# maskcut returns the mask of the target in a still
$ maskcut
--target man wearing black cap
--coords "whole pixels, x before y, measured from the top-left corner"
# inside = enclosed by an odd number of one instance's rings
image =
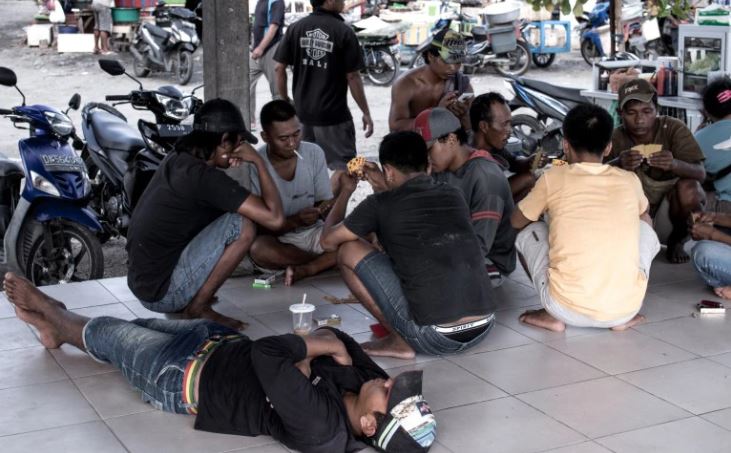
[[[150,310],[163,313],[179,313],[184,318],[207,318],[236,329],[245,327],[244,323],[218,313],[211,308],[216,292],[247,253],[255,235],[254,222],[272,230],[279,229],[284,220],[279,194],[262,158],[249,144],[258,141],[247,129],[239,109],[229,101],[216,99],[205,103],[195,115],[192,132],[177,143],[175,150],[164,159],[134,209],[128,235],[128,286],[144,306]],[[243,160],[256,166],[260,177],[261,197],[253,195],[219,169],[239,165]]]
[[[700,185],[705,180],[705,172],[702,162],[704,158],[703,152],[690,131],[683,122],[671,117],[657,115],[657,95],[653,85],[642,79],[635,79],[625,83],[619,89],[618,108],[623,124],[615,130],[612,137],[612,152],[610,157],[617,165],[626,170],[636,172],[642,183],[643,189],[650,203],[650,212],[653,217],[663,200],[668,198],[670,219],[673,225],[673,229],[667,241],[667,259],[672,263],[688,262],[689,256],[682,248],[688,237],[688,221],[692,212],[702,211],[705,200],[705,193]]]
[[[67,310],[63,304],[43,294],[23,277],[8,272],[4,281],[4,289],[19,318],[38,329],[40,341],[46,348],[55,349],[68,342],[95,359],[113,364],[131,384],[143,392],[143,398],[156,408],[173,413],[196,414],[195,429],[219,433],[248,436],[269,435],[293,450],[315,453],[353,452],[366,448],[365,442],[380,451],[399,453],[423,453],[429,450],[436,437],[436,420],[422,394],[422,371],[409,371],[390,379],[387,373],[372,361],[352,338],[336,329],[322,328],[304,337],[289,334],[262,338],[254,341],[232,329],[208,320],[139,319],[128,321],[110,317],[88,318]]]
[[[391,92],[392,99],[389,116],[389,127],[391,131],[413,130],[414,121],[417,115],[427,108],[443,107],[448,109],[459,118],[464,130],[470,130],[469,110],[471,99],[470,94],[475,93],[468,78],[460,70],[461,64],[468,52],[464,36],[445,27],[436,34],[427,48],[423,51],[424,66],[411,70],[394,83]]]

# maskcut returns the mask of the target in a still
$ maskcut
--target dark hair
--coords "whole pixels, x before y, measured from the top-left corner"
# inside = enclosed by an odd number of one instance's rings
[[[325,2],[325,0],[310,0],[310,3],[314,10],[322,6]]]
[[[484,121],[489,124],[493,121],[492,114],[492,104],[500,104],[507,105],[507,101],[500,93],[494,92],[489,92],[478,96],[473,101],[470,108],[469,114],[473,131],[479,131],[479,122]]]
[[[457,137],[461,146],[462,145],[468,143],[469,139],[468,133],[462,128],[460,126],[460,128],[454,131],[442,136],[437,139],[440,141],[444,141],[450,134],[454,133]]]
[[[293,105],[286,101],[282,100],[273,100],[263,106],[260,115],[260,122],[263,129],[267,129],[273,122],[282,122],[287,121],[296,116],[296,111]]]
[[[731,89],[731,77],[725,76],[708,84],[703,93],[703,102],[704,110],[715,119],[722,119],[730,115],[731,115],[731,93],[722,100],[718,97],[724,92]]]
[[[379,146],[379,160],[382,165],[389,164],[404,173],[409,173],[422,172],[426,171],[428,164],[428,154],[426,144],[421,135],[412,131],[401,131],[390,133],[384,137]]]
[[[427,48],[427,49],[422,52],[422,54],[425,64],[429,65],[430,61],[430,57],[432,56],[439,57],[439,48],[435,46],[430,44]]]
[[[597,155],[601,155],[611,140],[614,127],[613,119],[606,110],[598,106],[591,104],[583,104],[575,107],[568,112],[563,122],[563,132],[565,138],[577,152],[586,152]]]
[[[178,152],[188,153],[207,162],[218,146],[222,142],[223,138],[226,133],[217,133],[195,130],[193,132],[178,139],[175,145],[175,151]],[[237,139],[236,134],[230,134],[228,140],[230,143]]]

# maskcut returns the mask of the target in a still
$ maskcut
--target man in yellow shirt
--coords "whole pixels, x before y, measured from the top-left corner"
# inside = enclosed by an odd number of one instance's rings
[[[643,321],[644,317],[639,313],[646,290],[651,262],[661,247],[651,224],[648,209],[649,204],[638,177],[633,173],[601,163],[611,150],[612,119],[604,109],[593,105],[583,105],[570,110],[564,121],[564,149],[569,165],[553,167],[542,175],[531,192],[518,205],[511,218],[512,226],[523,231],[517,237],[516,246],[521,260],[540,296],[543,309],[525,312],[520,318],[522,322],[555,331],[563,331],[566,325],[624,330]]]

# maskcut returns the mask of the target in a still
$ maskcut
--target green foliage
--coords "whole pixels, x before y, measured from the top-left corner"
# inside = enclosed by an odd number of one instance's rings
[[[573,14],[576,16],[582,15],[584,10],[583,6],[589,0],[526,0],[532,7],[533,11],[539,11],[542,7],[551,13],[555,8],[556,6],[560,7],[562,14],[566,15]],[[660,0],[663,1],[673,1],[671,0]]]

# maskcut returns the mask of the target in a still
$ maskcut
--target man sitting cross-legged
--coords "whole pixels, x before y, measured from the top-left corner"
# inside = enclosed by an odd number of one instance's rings
[[[175,150],[167,155],[137,203],[130,222],[127,246],[129,257],[127,282],[131,290],[147,309],[163,313],[179,313],[185,318],[207,318],[237,329],[244,328],[244,323],[216,312],[211,307],[216,300],[214,295],[248,252],[255,235],[254,222],[271,229],[278,229],[284,221],[279,194],[262,159],[247,142],[256,143],[256,138],[247,130],[239,109],[228,100],[216,99],[204,103],[195,115],[192,132],[177,143]],[[261,197],[253,195],[219,169],[250,161],[259,169],[261,182]]]
[[[317,274],[334,266],[336,262],[335,253],[325,253],[319,244],[323,226],[321,214],[330,204],[333,197],[324,152],[317,144],[301,141],[301,125],[291,104],[282,100],[275,100],[265,105],[261,112],[262,137],[265,143],[258,151],[265,163],[280,193],[284,213],[286,220],[280,229],[266,231],[261,229],[251,248],[250,257],[256,267],[263,269],[286,269],[285,284],[289,285],[300,279]],[[259,181],[257,167],[250,166],[253,193],[259,193]]]
[[[551,168],[540,177],[532,191],[518,205],[512,216],[513,227],[521,229],[516,244],[522,262],[540,296],[543,309],[525,312],[520,318],[522,322],[555,331],[563,331],[566,326],[595,327],[623,330],[641,322],[645,318],[638,314],[645,296],[651,263],[660,246],[648,213],[648,201],[635,174],[601,163],[611,150],[612,118],[605,110],[593,105],[582,105],[570,110],[564,121],[564,149],[569,165]],[[545,213],[547,224],[540,220]]]
[[[324,250],[338,251],[338,263],[347,286],[364,306],[390,333],[384,339],[363,344],[364,349],[371,355],[410,358],[417,352],[432,354],[457,353],[478,344],[490,331],[494,323],[494,297],[477,237],[470,222],[469,210],[459,190],[446,184],[434,182],[426,172],[428,163],[426,145],[421,136],[413,132],[396,132],[386,136],[380,145],[379,156],[383,172],[374,164],[369,164],[364,173],[376,193],[364,199],[342,223],[348,200],[357,183],[352,178],[342,182],[342,189],[328,218],[321,240]],[[364,240],[374,232],[384,251],[380,251]]]
[[[624,83],[619,89],[618,102],[622,125],[615,130],[612,139],[612,157],[622,169],[636,172],[642,183],[644,191],[651,205],[650,215],[654,216],[662,201],[667,198],[669,202],[669,214],[673,229],[667,240],[666,257],[672,263],[688,262],[689,257],[684,250],[684,244],[688,237],[688,219],[692,213],[702,211],[707,199],[701,185],[706,176],[703,164],[704,156],[702,150],[690,131],[681,120],[670,117],[657,115],[657,95],[653,86],[642,78]],[[659,150],[647,156],[634,149],[638,145],[655,145]]]
[[[393,379],[369,358],[352,338],[336,329],[322,328],[304,337],[289,334],[264,338],[254,341],[232,329],[208,320],[139,319],[128,321],[110,317],[88,318],[66,310],[62,303],[46,296],[24,278],[8,272],[3,283],[9,300],[14,305],[17,317],[38,329],[41,343],[47,348],[57,348],[67,342],[99,361],[108,362],[118,368],[131,385],[143,392],[143,398],[158,409],[173,413],[196,414],[195,429],[219,433],[248,436],[269,435],[293,450],[322,453],[358,451],[366,447],[365,442],[382,451],[426,453],[435,439],[436,421],[422,395],[422,371],[405,372]]]

